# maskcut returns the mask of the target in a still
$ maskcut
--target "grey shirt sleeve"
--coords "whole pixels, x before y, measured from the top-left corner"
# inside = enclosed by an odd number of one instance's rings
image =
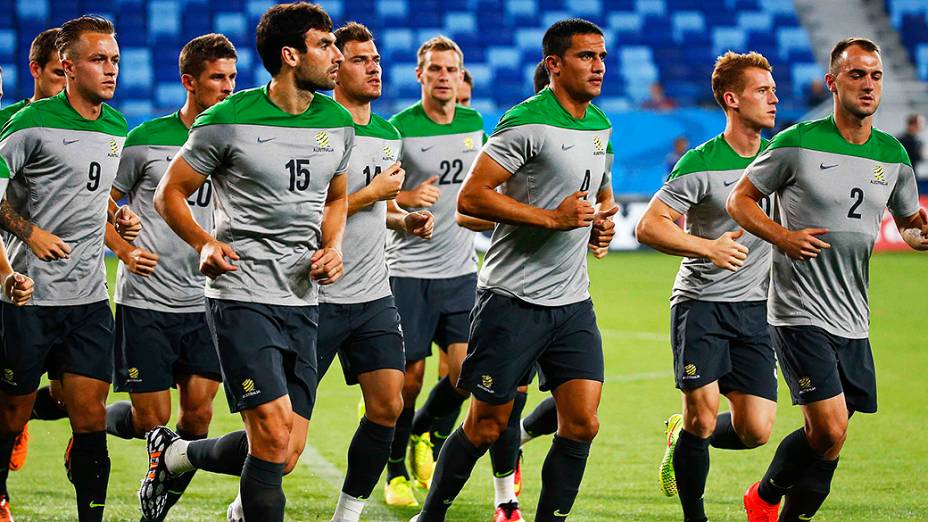
[[[544,140],[543,132],[532,132],[530,126],[519,126],[506,129],[495,134],[485,144],[483,151],[506,170],[512,174],[519,170],[528,160],[536,155],[541,148]]]
[[[190,130],[189,136],[181,151],[181,155],[195,171],[204,176],[209,176],[219,167],[223,164],[229,151],[229,143],[234,142],[234,125],[208,125],[200,127],[195,127]]]
[[[708,192],[708,175],[704,172],[694,172],[666,182],[656,195],[658,199],[680,214],[686,214],[692,206],[699,204],[706,196]]]
[[[347,128],[345,134],[345,152],[338,167],[335,171],[335,175],[338,175],[346,173],[349,167],[351,152],[354,144],[355,132],[353,128]]]
[[[614,153],[606,153],[606,163],[604,172],[602,180],[599,188],[599,192],[605,189],[612,189],[612,170],[614,162]]]
[[[785,148],[768,149],[761,154],[745,169],[744,173],[755,187],[766,196],[791,183],[795,180],[795,175],[800,149],[795,147],[783,147]]]
[[[895,184],[888,201],[887,206],[892,214],[897,217],[908,217],[919,211],[919,205],[917,184],[913,169],[907,165],[903,165],[900,171]]]
[[[22,170],[25,165],[29,163],[31,157],[40,150],[42,139],[42,127],[33,127],[14,132],[0,142],[0,154],[4,159],[9,169],[10,179],[15,178]]]
[[[113,183],[113,187],[124,194],[128,194],[132,192],[141,179],[144,172],[144,166],[147,156],[147,147],[141,146],[132,146],[124,149],[123,150],[116,176]]]

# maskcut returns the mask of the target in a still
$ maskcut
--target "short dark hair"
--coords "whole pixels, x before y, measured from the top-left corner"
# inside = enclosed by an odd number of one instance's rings
[[[328,32],[332,31],[333,23],[330,17],[320,5],[303,2],[298,2],[290,4],[278,4],[268,9],[261,17],[257,26],[256,35],[256,46],[260,57],[265,68],[272,76],[278,74],[282,66],[281,49],[285,47],[291,47],[301,52],[306,52],[305,34],[312,29]]]
[[[181,50],[178,61],[180,73],[196,77],[202,73],[207,63],[219,59],[237,59],[237,52],[231,41],[224,34],[210,33],[191,39]]]
[[[55,40],[55,46],[62,57],[80,37],[83,33],[88,32],[107,34],[115,36],[116,32],[113,23],[107,19],[96,15],[82,15],[84,16],[69,20],[62,25]]]
[[[463,82],[468,84],[469,86],[473,87],[473,77],[469,70],[465,68],[463,71]]]
[[[340,51],[343,51],[346,44],[353,41],[360,42],[364,42],[373,41],[374,37],[370,30],[364,25],[357,22],[351,21],[339,28],[334,33],[336,40],[336,45]]]
[[[31,43],[29,54],[29,61],[37,63],[40,68],[44,68],[51,59],[53,53],[57,54],[56,40],[61,28],[56,27],[43,31],[36,36]]]
[[[841,61],[842,54],[851,46],[857,46],[869,52],[881,54],[881,50],[876,43],[869,39],[861,37],[850,37],[836,43],[831,52],[829,66],[829,72],[833,75],[837,74],[837,69]]]
[[[570,48],[572,37],[579,34],[593,34],[604,35],[602,29],[594,23],[584,19],[576,18],[569,18],[554,23],[547,29],[543,37],[543,54],[545,57],[553,55],[562,56]]]
[[[533,87],[536,94],[550,84],[550,77],[544,59],[536,65],[533,75]]]

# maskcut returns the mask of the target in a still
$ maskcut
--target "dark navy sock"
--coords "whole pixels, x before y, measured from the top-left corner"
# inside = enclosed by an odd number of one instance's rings
[[[394,428],[377,424],[364,417],[360,422],[349,447],[347,459],[347,470],[342,489],[344,493],[359,499],[365,499],[369,498],[384,468],[388,459],[394,434]]]
[[[387,467],[387,482],[398,476],[403,476],[409,479],[409,475],[405,464],[406,452],[415,411],[414,407],[405,407],[398,419],[396,424]]]
[[[703,496],[710,465],[709,445],[710,439],[703,439],[686,431],[681,430],[673,456],[673,464],[678,492],[684,516],[684,522],[707,522],[707,518],[704,509]]]
[[[286,498],[282,486],[282,481],[285,464],[268,462],[248,454],[241,472],[240,491],[245,519],[264,522],[283,522],[286,502]]]
[[[448,510],[455,497],[459,494],[471,474],[476,462],[488,451],[488,446],[480,448],[475,446],[469,441],[462,428],[458,428],[447,439],[435,467],[432,483],[421,513],[419,517],[419,522],[428,522],[443,521]]]
[[[460,410],[461,406],[468,396],[462,396],[451,383],[449,377],[445,375],[432,389],[426,401],[415,415],[412,426],[412,434],[419,435],[431,431],[435,420]]]
[[[101,431],[85,433],[72,433],[73,441],[70,453],[70,475],[76,494],[78,517],[79,522],[98,522],[103,520],[103,516],[111,465],[106,442],[106,431]]]
[[[556,402],[553,397],[548,397],[536,406],[534,410],[523,420],[522,425],[526,431],[534,437],[546,435],[555,433],[557,429],[557,415]]]
[[[591,442],[576,441],[555,435],[542,469],[542,488],[536,511],[535,522],[562,522],[569,513],[578,493],[591,446]]]
[[[828,496],[832,480],[838,464],[838,460],[828,460],[816,458],[811,466],[807,469],[805,474],[785,496],[783,508],[780,515],[780,520],[788,522],[803,520],[811,520]]]
[[[187,457],[192,465],[196,468],[215,473],[240,476],[248,454],[248,443],[245,431],[241,430],[227,434],[222,437],[191,441],[187,447]]]
[[[527,392],[517,392],[507,427],[490,448],[490,453],[493,472],[495,477],[504,477],[514,472],[518,458],[521,436],[520,422],[522,413],[527,399]]]
[[[128,440],[136,438],[142,438],[144,437],[136,433],[133,421],[132,412],[132,406],[130,401],[120,401],[107,406],[106,411],[106,431],[110,434]]]
[[[737,434],[733,426],[731,416],[731,412],[724,412],[717,416],[716,426],[709,440],[712,447],[722,449],[737,450],[748,449]]]
[[[763,500],[771,504],[777,504],[803,476],[816,458],[816,454],[807,441],[804,428],[800,428],[786,436],[781,442],[764,476],[759,485],[758,494]]]

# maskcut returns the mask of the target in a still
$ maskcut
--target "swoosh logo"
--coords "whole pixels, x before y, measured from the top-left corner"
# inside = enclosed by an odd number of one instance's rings
[[[573,145],[562,144],[562,150],[565,151],[575,147],[575,144]]]
[[[277,138],[274,137],[268,138],[263,139],[259,137],[257,139],[257,143],[262,144],[273,140]]]
[[[71,140],[65,139],[62,140],[63,145],[69,145],[77,142],[81,140],[77,139]]]
[[[730,186],[738,181],[738,179],[728,182],[728,181],[722,183],[727,187]]]
[[[834,164],[826,165],[824,162],[820,164],[820,169],[824,170],[836,167],[838,166],[838,164]]]
[[[557,509],[553,514],[553,516],[558,517],[565,518],[568,516],[569,512],[567,513],[561,513],[559,509]]]
[[[452,499],[446,499],[441,502],[446,505],[451,505],[453,501]]]
[[[503,478],[511,475],[515,472],[514,471],[502,472],[503,473],[495,472],[494,470],[494,476],[498,478]]]
[[[171,156],[167,156],[166,159],[167,162],[171,162],[173,158]]]
[[[421,152],[426,152],[431,149],[434,148],[434,144],[433,146],[425,147],[421,147]]]
[[[100,508],[105,507],[105,504],[103,503],[96,503],[92,501],[88,504],[91,509],[96,508]]]
[[[798,516],[798,519],[801,521],[811,521],[813,518],[813,516],[803,515],[802,514]]]

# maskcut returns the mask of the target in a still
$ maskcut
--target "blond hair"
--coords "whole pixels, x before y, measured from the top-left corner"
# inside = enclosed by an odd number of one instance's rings
[[[421,45],[417,52],[417,68],[421,69],[425,63],[425,55],[431,51],[453,51],[457,53],[459,57],[459,66],[463,69],[464,60],[463,53],[460,47],[453,40],[446,36],[442,35],[438,35],[428,40]]]
[[[759,53],[753,52],[741,54],[729,51],[717,58],[711,77],[711,84],[714,97],[717,102],[723,109],[727,108],[724,101],[724,93],[730,91],[739,93],[744,89],[746,81],[743,72],[751,68],[756,68],[772,72],[773,68],[765,57]]]

